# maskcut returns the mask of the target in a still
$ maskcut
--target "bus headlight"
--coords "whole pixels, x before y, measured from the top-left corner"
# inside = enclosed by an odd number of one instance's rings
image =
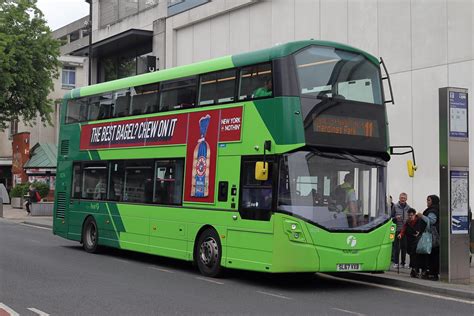
[[[283,221],[284,227],[284,231],[287,233],[289,240],[297,242],[306,242],[306,241],[302,228],[301,224],[293,220],[288,219],[284,219]]]

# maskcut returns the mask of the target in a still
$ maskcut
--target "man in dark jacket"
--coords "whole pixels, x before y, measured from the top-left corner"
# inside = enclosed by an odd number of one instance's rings
[[[399,196],[399,200],[392,209],[392,213],[391,215],[393,220],[396,225],[396,235],[398,236],[402,229],[408,218],[407,212],[410,207],[407,203],[407,194],[403,192]],[[406,238],[405,236],[400,239],[395,240],[392,250],[392,260],[394,263],[394,268],[402,267],[409,268],[406,264],[406,253],[407,247]],[[399,261],[400,251],[401,253],[401,264]]]

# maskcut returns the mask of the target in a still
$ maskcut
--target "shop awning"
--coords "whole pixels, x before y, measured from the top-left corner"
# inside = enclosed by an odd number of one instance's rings
[[[31,157],[24,166],[24,169],[29,169],[36,168],[34,169],[47,168],[56,168],[57,164],[57,145],[53,144],[45,143],[38,143],[30,150]]]

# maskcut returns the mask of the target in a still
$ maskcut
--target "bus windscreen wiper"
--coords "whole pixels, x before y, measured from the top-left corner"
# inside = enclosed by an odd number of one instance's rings
[[[374,161],[366,160],[356,156],[350,153],[345,151],[344,154],[352,158],[353,159],[347,158],[354,162],[360,163],[368,165],[374,165],[383,167],[386,166],[382,164],[378,162],[376,162],[380,159],[376,158],[378,160]]]
[[[371,166],[375,166],[384,167],[386,166],[375,161],[366,160],[356,156],[348,152],[340,153],[332,153],[322,152],[316,149],[313,149],[314,153],[318,155],[323,157],[332,158],[337,158],[347,160],[349,160],[355,163],[359,163]]]

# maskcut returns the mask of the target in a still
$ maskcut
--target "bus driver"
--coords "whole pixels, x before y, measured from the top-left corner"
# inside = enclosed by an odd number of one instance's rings
[[[344,178],[344,182],[336,187],[334,192],[333,197],[336,203],[336,207],[338,211],[342,212],[342,211],[348,215],[348,219],[351,219],[352,227],[357,227],[357,200],[356,193],[353,187],[354,181],[354,175],[351,173],[347,173]]]

